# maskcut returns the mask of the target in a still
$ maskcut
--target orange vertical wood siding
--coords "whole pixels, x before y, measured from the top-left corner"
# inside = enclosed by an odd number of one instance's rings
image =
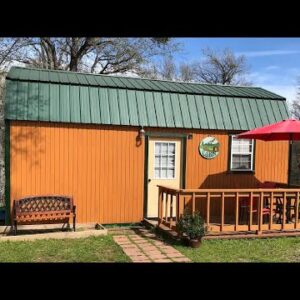
[[[193,133],[193,138],[187,142],[186,177],[186,188],[246,188],[257,187],[260,182],[269,181],[273,181],[287,183],[288,177],[288,142],[284,141],[266,142],[257,140],[255,154],[255,170],[254,174],[240,172],[232,174],[228,172],[229,142],[229,135],[225,132],[201,132],[197,131]],[[203,138],[210,136],[218,138],[220,145],[220,151],[218,156],[212,159],[205,159],[199,154],[198,147]]]
[[[13,200],[29,195],[50,194],[59,194],[72,195],[76,204],[79,223],[93,222],[108,223],[120,223],[139,222],[143,219],[144,159],[144,143],[140,146],[136,146],[136,137],[139,129],[117,127],[47,123],[41,122],[16,122],[11,122],[11,134],[10,138],[11,148],[11,168],[10,172],[11,180],[11,208]]]
[[[144,184],[144,142],[140,145],[136,143],[138,128],[113,126],[62,124],[54,123],[13,121],[11,125],[11,167],[10,171],[11,187],[11,208],[13,200],[29,195],[50,194],[63,194],[72,195],[77,206],[78,222],[122,223],[140,222],[143,218]],[[146,128],[146,130],[161,132],[193,134],[192,139],[187,139],[186,160],[186,188],[239,188],[256,187],[260,182],[273,181],[287,183],[288,177],[288,142],[270,142],[256,141],[255,162],[255,174],[240,173],[234,174],[228,172],[228,150],[229,140],[228,132],[214,131]],[[216,137],[220,143],[220,153],[215,159],[207,160],[200,156],[198,149],[200,141],[208,135]],[[218,209],[217,204],[212,201],[212,209]]]

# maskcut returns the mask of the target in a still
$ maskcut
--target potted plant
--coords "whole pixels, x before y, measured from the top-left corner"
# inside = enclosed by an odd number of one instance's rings
[[[180,217],[176,225],[177,226],[177,230],[181,239],[184,244],[184,245],[189,246],[189,238],[187,235],[187,227],[188,229],[190,222],[191,224],[191,216],[188,211],[189,210],[185,209],[183,214]]]
[[[192,248],[196,248],[200,247],[202,238],[205,234],[206,230],[204,223],[204,221],[199,212],[195,212],[194,214],[190,214],[188,210],[186,209],[183,214],[180,218],[177,224],[177,228],[182,239],[184,243],[192,247]]]

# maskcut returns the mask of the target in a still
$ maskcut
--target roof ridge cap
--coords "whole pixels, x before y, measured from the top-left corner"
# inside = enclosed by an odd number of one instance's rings
[[[128,76],[113,75],[107,74],[98,74],[86,72],[78,71],[77,72],[73,71],[50,69],[38,68],[32,67],[13,66],[9,69],[15,68],[16,69],[23,69],[41,71],[53,72],[64,73],[71,73],[87,75],[92,76],[116,77],[118,77],[128,79],[156,81],[184,84],[203,85],[215,86],[226,87],[250,88],[262,88],[258,86],[256,86],[236,85],[227,84],[229,85],[222,84],[218,84],[199,82],[188,82],[180,80],[173,80],[149,78],[136,77]]]

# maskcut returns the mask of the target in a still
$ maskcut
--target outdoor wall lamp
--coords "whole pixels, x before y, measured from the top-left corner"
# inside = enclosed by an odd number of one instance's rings
[[[139,138],[142,140],[145,136],[145,131],[143,127],[141,127],[141,129],[139,131]]]

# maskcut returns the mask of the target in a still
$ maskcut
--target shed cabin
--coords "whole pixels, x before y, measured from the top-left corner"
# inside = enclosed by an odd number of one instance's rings
[[[71,195],[76,206],[78,223],[130,223],[141,222],[144,218],[156,220],[165,212],[159,210],[159,186],[161,186],[160,197],[166,191],[178,198],[186,190],[195,208],[201,211],[209,224],[214,217],[220,228],[233,221],[234,229],[239,225],[240,202],[238,194],[224,198],[222,193],[230,189],[235,193],[247,189],[255,193],[262,183],[269,181],[284,185],[288,184],[288,163],[289,143],[284,141],[269,142],[234,139],[237,133],[288,118],[288,112],[285,98],[259,87],[243,87],[175,82],[26,68],[13,67],[7,75],[6,82],[5,118],[6,123],[6,221],[11,222],[13,200],[29,196],[57,194],[62,195]],[[163,222],[176,222],[176,213],[179,209],[174,201],[171,209],[161,197],[167,213]],[[221,194],[216,198],[207,195],[211,189],[217,189]],[[201,191],[205,192],[204,202],[199,200]]]

